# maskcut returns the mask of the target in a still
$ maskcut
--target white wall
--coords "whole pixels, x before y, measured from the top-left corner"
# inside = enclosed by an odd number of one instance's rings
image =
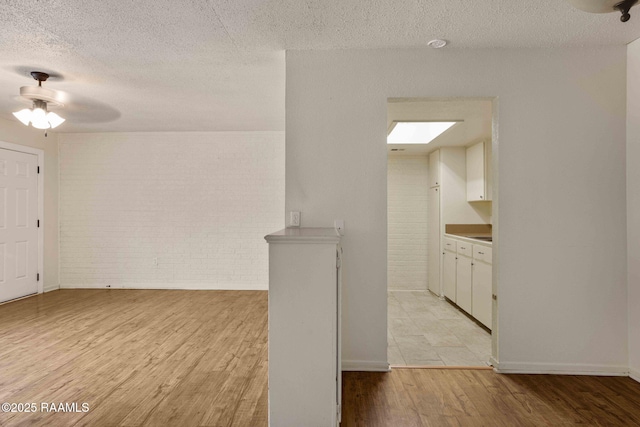
[[[211,289],[268,289],[268,249],[263,236],[284,227],[282,216],[284,204],[284,136],[282,132],[248,132],[166,133],[60,134],[60,281],[62,287],[104,287]]]
[[[32,147],[44,150],[44,217],[43,221],[44,231],[44,246],[43,250],[44,262],[43,286],[45,291],[59,288],[58,259],[58,150],[57,134],[49,132],[49,137],[44,137],[44,131],[25,126],[19,121],[0,119],[0,141]]]
[[[628,256],[628,309],[629,353],[629,365],[632,377],[640,382],[640,165],[640,39],[628,45],[627,72],[627,198]]]
[[[627,371],[627,324],[625,162],[625,105],[626,47],[582,49],[398,50],[291,51],[287,53],[286,120],[286,210],[300,209],[304,226],[332,226],[335,218],[345,219],[344,254],[344,329],[343,358],[362,368],[383,368],[386,362],[386,153],[386,118],[388,97],[498,97],[498,124],[493,156],[499,157],[499,170],[493,171],[499,187],[499,203],[493,211],[496,256],[495,275],[499,285],[499,325],[500,369],[507,371],[622,373]]]
[[[427,213],[428,177],[428,156],[421,156],[389,156],[388,160],[387,175],[388,203],[387,207],[388,223],[388,290],[427,290]]]

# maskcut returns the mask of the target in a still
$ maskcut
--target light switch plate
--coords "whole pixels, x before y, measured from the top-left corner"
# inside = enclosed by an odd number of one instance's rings
[[[338,219],[337,218],[334,222],[334,226],[340,235],[344,235],[344,229],[345,225],[344,224],[344,220]]]

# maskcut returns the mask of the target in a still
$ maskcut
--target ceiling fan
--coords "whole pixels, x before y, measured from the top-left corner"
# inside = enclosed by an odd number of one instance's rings
[[[38,81],[38,86],[24,86],[20,88],[20,95],[19,99],[32,103],[32,109],[26,108],[12,114],[25,125],[31,124],[34,128],[47,130],[55,128],[66,120],[53,112],[48,111],[49,108],[64,107],[64,94],[55,90],[42,87],[42,82],[49,78],[49,74],[41,71],[31,71],[31,76]]]
[[[627,22],[630,18],[630,9],[638,3],[638,0],[569,0],[575,7],[581,10],[592,13],[608,13],[617,11],[621,13],[620,21]]]
[[[27,104],[29,108],[14,109],[13,115],[25,125],[44,130],[46,135],[48,130],[56,128],[67,120],[67,131],[76,131],[86,124],[106,123],[118,120],[121,116],[120,111],[101,101],[77,94],[72,95],[65,91],[52,89],[43,86],[44,82],[55,80],[55,82],[69,80],[65,76],[53,70],[41,71],[29,71],[37,68],[30,66],[20,66],[12,69],[13,72],[21,76],[30,76],[37,81],[37,85],[24,86],[20,88],[20,95],[11,98],[23,104]],[[88,87],[82,87],[85,92]],[[77,77],[71,79],[78,81]]]

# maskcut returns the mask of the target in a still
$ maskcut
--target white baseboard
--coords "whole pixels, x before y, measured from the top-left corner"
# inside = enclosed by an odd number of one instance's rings
[[[625,366],[597,365],[583,364],[563,364],[541,363],[496,362],[492,360],[493,365],[496,372],[504,374],[541,374],[564,375],[581,375],[604,376],[629,376],[629,368]]]
[[[640,382],[640,371],[635,369],[630,368],[629,371],[629,377],[634,380],[638,382]]]
[[[374,361],[352,360],[342,360],[342,371],[351,371],[374,372],[389,372],[390,370],[389,364],[385,360],[384,362]]]
[[[53,287],[46,287],[43,289],[43,293],[46,293],[52,291],[61,289],[59,285],[57,285]]]
[[[268,291],[268,285],[235,285],[213,284],[186,284],[182,285],[176,284],[170,284],[166,285],[156,284],[136,283],[134,284],[95,284],[79,285],[61,284],[59,289],[138,289],[161,290],[259,290]]]
[[[492,356],[489,359],[490,366],[491,365],[494,369],[494,371],[498,372],[498,370],[497,368],[499,364],[497,360]]]

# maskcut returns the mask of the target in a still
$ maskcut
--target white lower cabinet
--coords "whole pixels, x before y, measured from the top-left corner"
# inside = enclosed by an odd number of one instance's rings
[[[472,274],[473,278],[472,309],[472,315],[486,327],[491,328],[492,308],[492,268],[491,264],[476,260],[474,260],[473,270]]]
[[[456,275],[456,304],[465,311],[471,314],[472,310],[472,258],[462,255],[459,253],[457,258]]]
[[[274,426],[336,427],[340,424],[341,409],[341,300],[341,256],[340,235],[332,228],[290,228],[265,236],[269,244],[269,313],[268,326],[269,330],[268,381],[269,425]]]
[[[492,328],[492,248],[486,245],[472,244],[469,240],[455,239],[444,237],[445,246],[442,257],[442,264],[444,293],[447,298],[488,328]]]
[[[447,298],[455,303],[456,301],[456,260],[457,256],[455,251],[444,250],[443,255],[443,278],[444,294]]]

